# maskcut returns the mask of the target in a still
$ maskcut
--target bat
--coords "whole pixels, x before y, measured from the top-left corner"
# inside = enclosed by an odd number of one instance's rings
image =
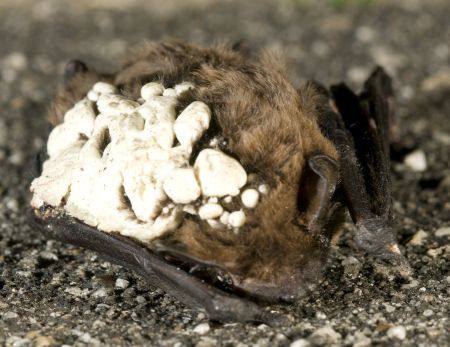
[[[362,251],[393,264],[398,269],[408,273],[408,263],[398,248],[392,223],[389,163],[390,136],[395,118],[395,103],[391,79],[380,66],[368,78],[360,94],[356,94],[343,83],[326,88],[317,82],[310,81],[296,89],[289,80],[285,65],[276,55],[264,51],[258,59],[249,58],[247,51],[236,46],[217,45],[208,47],[176,41],[150,42],[130,52],[121,69],[115,74],[98,73],[81,61],[73,60],[66,65],[63,85],[59,88],[49,112],[49,121],[56,126],[66,123],[68,113],[82,98],[98,119],[105,108],[92,88],[100,81],[116,91],[116,105],[122,103],[132,111],[145,105],[144,89],[151,93],[148,100],[175,100],[170,107],[177,115],[175,125],[192,103],[200,103],[210,111],[202,114],[209,125],[195,133],[195,142],[175,131],[179,141],[170,139],[167,152],[187,141],[192,145],[181,169],[194,170],[198,180],[203,170],[198,161],[209,153],[221,153],[233,167],[215,174],[225,181],[238,182],[237,194],[226,195],[220,182],[213,187],[204,183],[199,192],[189,191],[197,197],[192,213],[181,212],[182,218],[166,231],[147,240],[122,233],[120,224],[109,223],[108,232],[68,211],[72,192],[52,204],[46,201],[32,202],[28,217],[32,226],[52,238],[92,250],[109,260],[139,273],[151,284],[158,287],[190,307],[205,311],[213,321],[261,322],[273,325],[286,323],[286,317],[263,309],[266,303],[291,302],[313,290],[327,259],[332,239],[341,232],[347,210],[356,227],[356,243]],[[143,212],[131,211],[136,198],[125,184],[122,202],[128,216],[145,226]],[[114,152],[107,146],[115,135],[120,143],[120,130],[110,127],[108,132],[98,135],[99,158]],[[76,131],[75,141],[86,147],[93,136]],[[124,120],[135,119],[140,132],[148,128],[135,113],[129,113]],[[193,85],[173,99],[174,87],[184,83]],[[185,191],[182,183],[166,193],[170,196]],[[169,211],[154,203],[155,212]],[[93,193],[85,198],[86,203],[95,198]],[[241,192],[248,186],[249,194]],[[106,205],[98,213],[105,213]]]

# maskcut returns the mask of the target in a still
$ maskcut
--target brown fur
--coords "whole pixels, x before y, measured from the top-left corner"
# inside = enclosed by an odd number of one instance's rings
[[[160,80],[167,87],[182,81],[192,81],[197,87],[185,100],[186,104],[194,100],[204,101],[212,109],[213,119],[227,143],[223,150],[239,159],[247,172],[257,174],[261,181],[270,185],[270,193],[264,197],[254,210],[246,210],[247,224],[236,234],[228,230],[212,229],[208,224],[195,219],[186,219],[179,229],[162,242],[181,245],[181,249],[193,258],[218,265],[231,273],[238,286],[251,290],[261,287],[276,287],[287,281],[293,286],[300,282],[309,282],[323,258],[325,251],[308,231],[299,210],[298,197],[302,193],[301,184],[305,165],[309,154],[320,152],[337,159],[337,152],[333,145],[322,135],[316,122],[317,105],[324,101],[312,86],[306,86],[298,92],[290,83],[279,57],[265,52],[257,63],[246,60],[242,55],[223,46],[205,47],[177,42],[150,43],[131,52],[121,71],[116,74],[114,82],[124,94],[137,98],[141,86],[149,81]],[[97,78],[95,73],[89,72],[76,77],[67,88],[59,92],[52,107],[50,119],[60,121],[65,111],[84,95]]]

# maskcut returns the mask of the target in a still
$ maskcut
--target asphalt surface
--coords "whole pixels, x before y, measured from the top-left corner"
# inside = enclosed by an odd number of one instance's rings
[[[450,12],[450,4],[447,0],[359,1],[247,1],[158,1],[82,0],[77,2],[20,0],[0,2],[0,346],[141,346],[346,346],[450,346],[450,200]],[[135,274],[102,260],[94,253],[46,239],[27,226],[24,212],[30,200],[28,186],[33,177],[32,158],[45,144],[49,129],[43,115],[59,80],[63,63],[71,58],[80,58],[95,68],[114,71],[128,48],[147,39],[160,39],[174,37],[202,43],[246,39],[254,49],[267,48],[282,50],[290,63],[294,84],[313,78],[328,84],[345,80],[357,88],[376,63],[383,65],[395,79],[402,146],[408,154],[416,154],[407,160],[400,154],[393,163],[394,205],[399,242],[414,271],[414,279],[407,281],[394,277],[390,270],[355,251],[351,224],[331,256],[323,280],[316,291],[294,305],[270,307],[292,318],[291,325],[275,329],[264,325],[211,323],[203,314],[187,308],[156,288],[152,288]]]

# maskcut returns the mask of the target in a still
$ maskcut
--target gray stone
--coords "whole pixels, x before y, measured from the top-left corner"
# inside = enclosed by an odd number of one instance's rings
[[[342,336],[330,327],[329,326],[325,326],[316,330],[313,334],[310,335],[308,339],[311,343],[312,345],[317,346],[325,346],[337,344],[342,338]]]

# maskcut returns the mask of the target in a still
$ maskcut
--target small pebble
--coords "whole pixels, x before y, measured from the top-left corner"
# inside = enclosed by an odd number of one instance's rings
[[[103,298],[107,296],[107,292],[106,292],[105,288],[99,288],[98,290],[94,291],[91,295],[92,297],[97,298]]]
[[[26,338],[22,338],[18,336],[10,336],[6,341],[6,342],[5,346],[18,347],[30,347],[32,344],[30,340]]]
[[[327,318],[326,314],[322,312],[318,311],[315,315],[317,319],[319,319],[323,320]]]
[[[418,287],[420,283],[416,280],[412,280],[411,282],[403,285],[402,286],[401,288],[404,289],[412,289]]]
[[[423,314],[425,317],[429,317],[433,315],[434,313],[432,310],[428,309],[424,311]]]
[[[193,329],[194,332],[198,334],[203,335],[210,331],[210,325],[207,323],[202,323],[198,325]]]
[[[352,256],[349,256],[342,261],[342,265],[344,266],[344,273],[348,275],[355,276],[360,272],[362,266],[358,259]]]
[[[20,316],[15,312],[10,311],[3,314],[2,319],[6,321],[7,320],[14,320],[18,318]]]
[[[49,251],[43,251],[39,253],[39,257],[46,260],[57,261],[58,259],[57,255]]]
[[[439,248],[428,249],[426,253],[429,256],[433,258],[435,258],[444,254],[450,253],[450,245],[446,245],[448,246],[437,247]]]
[[[393,326],[387,330],[387,336],[391,338],[394,338],[400,340],[404,340],[406,336],[406,331],[405,327],[401,326]]]
[[[355,332],[354,341],[352,347],[370,347],[372,344],[372,342],[370,338],[365,335],[361,332],[357,332],[356,334]]]
[[[216,347],[217,345],[217,341],[211,338],[207,337],[202,337],[195,345],[195,347]]]
[[[361,26],[357,28],[355,34],[356,34],[356,38],[361,42],[367,43],[373,41],[374,37],[375,38],[377,31],[367,26]]]
[[[28,65],[28,58],[21,52],[14,52],[12,53],[11,53],[3,59],[3,62],[5,66],[11,68],[15,70],[24,70]]]
[[[436,230],[435,235],[438,237],[450,237],[450,227],[443,227]]]
[[[330,327],[329,326],[325,326],[318,329],[307,339],[314,345],[317,346],[326,346],[334,344],[337,344],[342,338],[342,336]]]
[[[136,300],[139,304],[143,304],[147,302],[147,301],[144,296],[140,295],[138,295],[137,297],[136,295]]]
[[[394,312],[396,308],[393,306],[389,304],[385,303],[384,302],[384,307],[385,305],[386,312],[390,313]]]
[[[419,230],[414,234],[408,243],[408,245],[417,246],[421,245],[425,242],[423,242],[428,236],[428,235],[425,231],[421,230]]]
[[[427,165],[425,153],[421,150],[416,150],[407,155],[404,160],[404,164],[412,170],[412,171],[417,172],[422,172],[426,170],[427,169]]]
[[[129,281],[125,280],[126,279],[117,278],[115,282],[115,288],[121,290],[122,290],[126,289],[129,285]]]
[[[308,340],[304,339],[299,339],[294,341],[288,346],[293,347],[310,347],[311,345],[311,344]]]
[[[349,68],[346,75],[349,80],[355,83],[362,83],[366,80],[368,75],[370,72],[366,67],[356,66],[352,66],[354,67]]]

